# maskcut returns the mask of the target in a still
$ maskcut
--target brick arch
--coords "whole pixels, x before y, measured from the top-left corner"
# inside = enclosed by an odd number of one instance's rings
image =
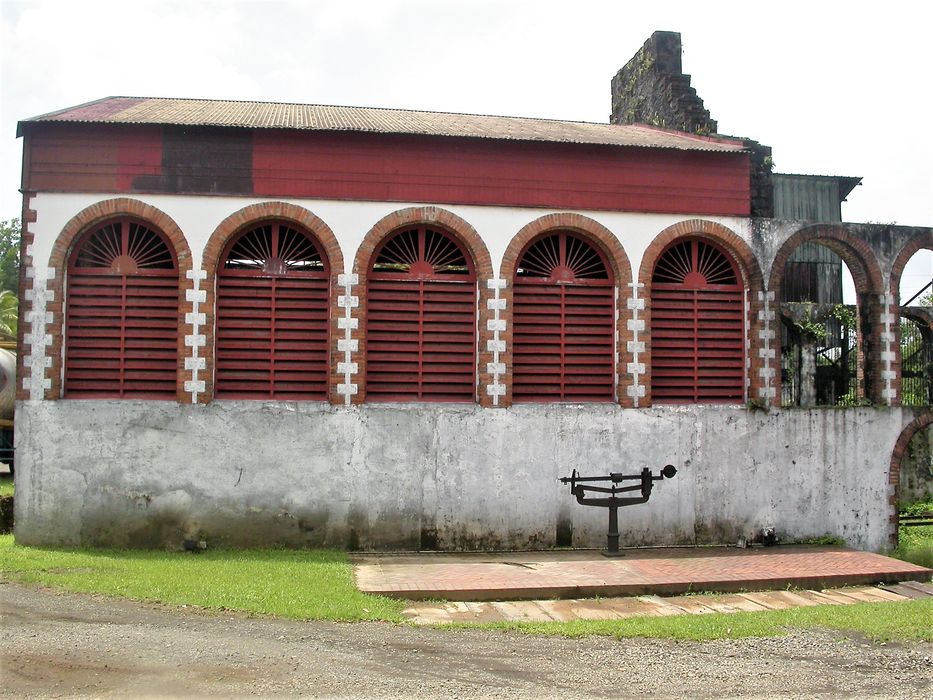
[[[646,346],[645,358],[646,374],[645,405],[651,405],[650,365],[651,329],[651,319],[650,298],[654,268],[659,258],[670,245],[682,238],[703,238],[717,244],[732,258],[739,270],[748,291],[746,324],[748,329],[748,336],[746,340],[748,377],[747,384],[748,399],[768,403],[768,398],[761,399],[761,390],[767,388],[768,377],[761,376],[765,365],[760,349],[767,349],[767,341],[760,338],[765,325],[761,319],[764,303],[764,280],[759,262],[748,243],[732,230],[715,222],[699,219],[679,222],[661,231],[648,246],[643,255],[638,275],[640,297],[646,301],[646,307],[642,314],[645,321],[643,336]]]
[[[900,283],[904,268],[914,254],[923,249],[928,249],[933,250],[933,230],[929,229],[911,238],[902,248],[895,259],[890,274],[890,278],[889,291],[897,300],[898,307],[900,305],[899,292]]]
[[[772,263],[768,288],[775,293],[775,298],[779,302],[784,267],[791,255],[801,244],[813,241],[825,245],[838,255],[847,265],[859,294],[869,293],[878,294],[884,293],[883,276],[875,255],[867,243],[844,228],[831,225],[816,225],[806,227],[792,234],[779,249]]]
[[[473,226],[452,212],[436,206],[423,206],[398,210],[387,215],[377,222],[366,235],[358,248],[354,261],[353,272],[365,277],[373,253],[386,235],[406,226],[420,224],[432,224],[443,228],[465,246],[472,256],[476,269],[477,278],[481,281],[493,277],[491,259],[486,245]]]
[[[883,380],[881,354],[883,350],[881,339],[884,327],[880,320],[884,309],[878,296],[884,294],[884,276],[874,253],[868,244],[842,227],[829,224],[806,226],[792,234],[779,249],[772,263],[768,288],[774,295],[774,302],[778,315],[782,296],[782,284],[785,265],[796,248],[807,242],[817,242],[829,248],[841,258],[847,266],[855,284],[860,311],[859,339],[869,338],[867,353],[859,365],[867,386],[866,397],[873,401],[880,402],[884,400],[882,396]],[[775,343],[776,366],[781,367],[781,354],[780,343]],[[870,319],[866,325],[860,321]]]
[[[627,323],[630,313],[627,303],[631,297],[632,268],[628,257],[617,236],[604,226],[595,220],[577,213],[561,212],[542,216],[530,222],[517,232],[506,248],[500,267],[500,277],[508,282],[502,294],[506,305],[500,316],[506,323],[504,337],[506,344],[506,351],[503,356],[507,369],[505,377],[506,395],[500,405],[511,406],[512,382],[511,372],[512,360],[512,330],[513,280],[519,256],[528,244],[541,235],[549,231],[566,230],[580,234],[595,245],[604,255],[612,268],[617,292],[617,347],[618,363],[615,370],[618,398],[619,403],[626,407],[635,406],[634,398],[628,394],[632,384],[630,375],[626,370],[633,357],[628,348],[628,343],[632,338],[632,332]]]
[[[341,402],[336,392],[336,386],[339,380],[336,369],[338,357],[336,350],[337,329],[336,323],[342,312],[337,306],[339,291],[335,290],[337,277],[344,269],[343,253],[332,230],[322,219],[303,207],[280,201],[269,201],[246,206],[230,215],[219,224],[209,238],[203,251],[202,266],[207,275],[203,288],[206,292],[204,333],[206,337],[205,354],[206,358],[205,391],[198,397],[201,402],[210,402],[214,395],[214,358],[216,311],[216,274],[221,256],[228,242],[237,234],[248,228],[270,220],[284,220],[295,224],[311,232],[322,245],[330,267],[331,298],[330,303],[330,320],[328,400],[332,403]]]
[[[351,353],[352,363],[356,363],[358,388],[351,401],[356,404],[365,401],[366,390],[365,383],[366,342],[365,331],[367,275],[374,251],[387,236],[401,228],[420,224],[437,226],[452,236],[464,246],[473,259],[478,287],[477,337],[478,381],[477,398],[481,405],[490,407],[492,400],[484,388],[492,382],[492,375],[488,370],[488,365],[492,360],[492,352],[488,350],[488,341],[493,340],[493,332],[489,327],[488,321],[492,318],[487,302],[492,296],[486,282],[494,277],[490,254],[485,243],[472,225],[452,212],[437,206],[421,206],[397,210],[383,217],[365,235],[354,258],[353,271],[359,277],[356,295],[359,299],[359,307],[353,314],[359,321],[358,325],[352,332],[352,339],[358,341],[357,348]]]
[[[889,275],[889,292],[895,301],[892,311],[895,315],[895,321],[892,325],[892,330],[894,334],[893,349],[895,356],[893,368],[895,375],[892,384],[895,394],[891,402],[894,405],[900,405],[902,400],[902,360],[900,322],[900,306],[902,301],[907,301],[900,299],[900,284],[904,268],[915,253],[923,249],[933,249],[933,231],[928,230],[918,234],[908,240],[896,257]]]
[[[500,276],[504,279],[512,279],[518,262],[518,256],[533,239],[548,231],[555,230],[569,230],[582,234],[595,243],[606,256],[612,266],[617,282],[627,287],[632,278],[631,265],[629,259],[617,237],[607,228],[591,218],[575,213],[556,213],[543,216],[527,224],[513,237],[506,249],[500,267]]]
[[[889,468],[888,483],[890,487],[889,504],[890,508],[889,517],[890,528],[889,537],[889,543],[892,549],[898,545],[899,499],[899,493],[901,465],[908,446],[915,435],[920,431],[933,423],[933,413],[924,413],[908,423],[901,432],[895,444],[892,454]]]
[[[192,267],[191,251],[183,232],[170,216],[157,208],[139,200],[128,198],[115,198],[95,203],[82,210],[66,223],[53,245],[49,260],[49,270],[54,270],[54,278],[49,280],[48,287],[54,291],[54,299],[47,303],[47,311],[52,313],[53,322],[48,326],[52,339],[52,344],[47,352],[53,363],[46,371],[51,383],[45,394],[46,399],[52,400],[61,398],[63,389],[62,382],[64,303],[64,282],[69,254],[80,235],[92,228],[113,218],[129,216],[142,220],[161,231],[173,245],[178,265],[178,370],[176,374],[176,400],[183,403],[188,397],[184,390],[184,382],[187,376],[183,363],[186,348],[184,343],[185,327],[184,321],[188,304],[184,293],[190,284],[186,276]]]

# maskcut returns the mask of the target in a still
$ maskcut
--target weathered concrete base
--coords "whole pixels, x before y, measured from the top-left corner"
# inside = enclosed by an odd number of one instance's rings
[[[546,549],[559,542],[588,547],[605,546],[607,510],[578,505],[557,478],[575,469],[585,474],[677,465],[677,477],[657,484],[650,503],[620,510],[623,546],[736,542],[772,525],[784,541],[833,535],[858,548],[881,550],[887,546],[890,522],[888,471],[895,440],[914,414],[906,409],[825,409],[764,412],[737,407],[688,407],[627,410],[614,406],[523,406],[494,411],[470,405],[368,405],[350,409],[314,404],[217,401],[205,407],[153,401],[24,401],[17,406],[16,539],[23,544],[178,547],[184,538],[205,539],[209,545],[329,546],[388,550]]]

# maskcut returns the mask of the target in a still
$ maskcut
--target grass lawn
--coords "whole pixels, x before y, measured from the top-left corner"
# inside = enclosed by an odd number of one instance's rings
[[[17,546],[10,535],[0,536],[0,577],[21,582],[36,582],[73,591],[120,596],[133,599],[190,605],[214,609],[231,609],[295,619],[339,620],[378,620],[401,621],[403,602],[359,593],[353,582],[351,568],[344,553],[327,550],[210,550],[199,554],[145,550],[69,550]]]
[[[16,546],[11,536],[0,536],[0,579],[39,583],[69,590],[214,609],[228,609],[295,619],[345,621],[374,620],[401,622],[406,602],[360,593],[353,584],[351,568],[345,553],[327,550],[209,550],[201,554],[130,550],[69,550]],[[777,636],[795,628],[824,628],[858,632],[874,640],[933,640],[933,599],[922,601],[813,607],[770,612],[672,616],[560,623],[501,623],[481,626],[486,628],[575,637],[596,634],[621,638],[634,636],[699,640],[756,636]]]
[[[922,527],[900,527],[898,534],[898,546],[891,555],[902,560],[933,569],[933,526],[926,526]],[[933,511],[933,502],[928,501],[915,504],[903,511],[905,514],[920,515]]]
[[[6,475],[0,476],[0,497],[14,496],[14,481],[12,476],[4,474]]]
[[[898,602],[855,604],[842,606],[824,605],[776,611],[725,613],[660,617],[640,617],[617,620],[580,620],[563,623],[493,623],[481,626],[490,629],[507,629],[525,633],[579,637],[596,634],[619,638],[644,637],[697,640],[781,636],[791,630],[816,628],[858,633],[876,641],[933,641],[933,598],[925,600]]]

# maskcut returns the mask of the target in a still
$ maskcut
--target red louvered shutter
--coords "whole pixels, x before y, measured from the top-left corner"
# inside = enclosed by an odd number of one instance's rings
[[[583,239],[569,232],[561,231],[536,239],[521,254],[516,272],[513,296],[513,350],[512,354],[513,396],[515,402],[612,401],[614,392],[614,286],[610,269],[599,251]]]
[[[651,337],[652,397],[658,403],[741,402],[744,398],[744,343],[745,334],[744,291],[739,274],[729,256],[713,244],[697,239],[689,239],[671,245],[659,258],[653,274],[651,296]]]
[[[368,398],[377,401],[473,401],[475,397],[476,369],[476,279],[472,260],[458,242],[443,232],[421,226],[393,233],[375,252],[367,283],[366,346],[366,389]]]
[[[241,233],[227,245],[217,279],[216,395],[221,398],[300,400],[325,400],[328,394],[329,288],[329,265],[320,245],[311,234],[287,223],[269,222]]]
[[[113,397],[171,399],[175,397],[176,385],[179,299],[177,261],[171,244],[163,234],[138,221],[125,219],[108,223],[86,234],[79,242],[71,256],[67,273],[65,338],[66,350],[64,380],[66,398],[104,398]]]

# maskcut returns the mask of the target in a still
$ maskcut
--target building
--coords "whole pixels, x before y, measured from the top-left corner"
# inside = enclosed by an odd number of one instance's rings
[[[720,136],[679,69],[679,36],[657,32],[614,80],[613,124],[310,105],[114,97],[24,120],[22,329],[17,410],[16,538],[26,544],[177,546],[187,538],[228,545],[322,545],[384,549],[471,549],[601,545],[606,513],[578,507],[558,477],[675,464],[679,475],[658,487],[649,504],[623,511],[623,544],[724,543],[773,527],[786,541],[833,534],[856,546],[882,550],[896,537],[896,499],[901,456],[913,432],[933,421],[929,408],[900,406],[897,290],[903,265],[918,249],[933,247],[933,229],[776,219],[769,149],[749,139]],[[781,326],[785,266],[801,245],[824,243],[850,267],[859,295],[858,399],[874,405],[844,409],[781,408]],[[625,105],[665,94],[652,113]]]

